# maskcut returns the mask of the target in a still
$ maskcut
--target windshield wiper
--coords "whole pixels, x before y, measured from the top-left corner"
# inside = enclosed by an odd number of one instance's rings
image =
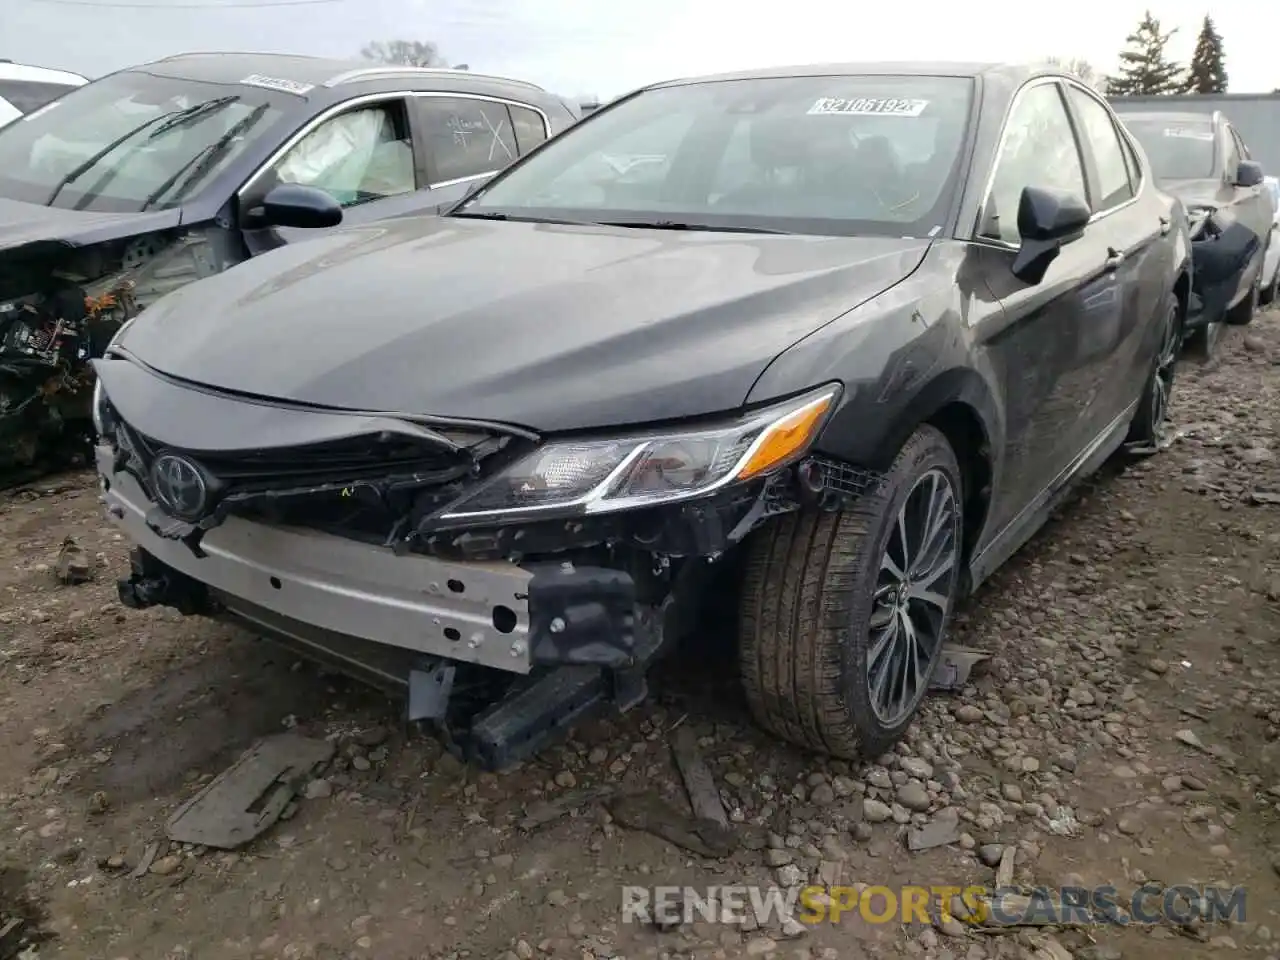
[[[227,95],[198,103],[183,109],[172,115],[164,122],[151,132],[148,139],[154,139],[167,131],[193,122],[221,109],[227,105],[236,102],[241,98],[237,95]]]
[[[234,141],[238,137],[259,121],[270,106],[264,102],[232,126],[218,139],[200,151],[190,160],[181,166],[146,198],[141,206],[140,211],[145,211],[160,199],[186,171],[191,170],[177,190],[176,196],[180,199],[190,187],[200,179]]]
[[[56,185],[54,189],[44,202],[44,206],[51,206],[63,189],[78,179],[121,145],[149,128],[159,124],[150,137],[156,136],[180,123],[191,120],[239,99],[239,96],[224,96],[207,101],[176,111],[171,111],[158,115],[127,131],[67,173]]]
[[[618,221],[602,221],[602,225],[626,228],[713,232],[762,234],[785,235],[788,231],[752,226],[723,226],[665,220],[650,221],[640,220],[620,220]]]
[[[64,188],[78,179],[110,153],[116,149],[126,141],[153,125],[173,116],[173,111],[152,118],[129,130],[109,143],[104,147],[71,170],[56,184],[54,189],[44,202],[44,206],[50,206]]]
[[[584,226],[595,226],[602,225],[597,221],[581,220],[527,216],[494,212],[475,212],[461,211],[447,215],[452,217],[521,222]]]

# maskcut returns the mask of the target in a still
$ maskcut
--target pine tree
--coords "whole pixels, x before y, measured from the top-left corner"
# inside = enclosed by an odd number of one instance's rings
[[[1182,67],[1165,57],[1165,47],[1176,31],[1162,32],[1160,23],[1148,10],[1136,30],[1126,38],[1127,48],[1120,53],[1120,70],[1108,82],[1108,93],[1112,96],[1166,94],[1180,92],[1185,86],[1182,76]]]
[[[1221,35],[1217,32],[1211,17],[1206,14],[1188,70],[1185,92],[1196,94],[1217,94],[1227,92],[1228,79]]]

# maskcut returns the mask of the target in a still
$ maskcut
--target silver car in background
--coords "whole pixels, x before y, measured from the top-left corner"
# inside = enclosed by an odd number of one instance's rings
[[[1259,302],[1265,304],[1273,303],[1280,288],[1280,179],[1274,176],[1268,176],[1263,179],[1265,187],[1272,197],[1273,207],[1273,217],[1270,235],[1266,250],[1263,267],[1263,275]]]

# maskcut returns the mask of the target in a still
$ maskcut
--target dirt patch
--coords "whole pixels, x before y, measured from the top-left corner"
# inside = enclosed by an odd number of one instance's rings
[[[52,939],[45,927],[47,911],[43,904],[32,898],[29,893],[29,879],[25,871],[16,868],[0,866],[0,960],[14,960],[24,953],[40,947]]]

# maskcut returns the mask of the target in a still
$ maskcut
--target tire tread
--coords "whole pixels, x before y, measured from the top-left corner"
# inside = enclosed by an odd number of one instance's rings
[[[876,753],[888,743],[866,742],[852,716],[845,688],[847,634],[862,605],[856,598],[856,585],[868,563],[880,561],[868,555],[886,510],[893,501],[896,481],[912,463],[941,444],[950,452],[946,439],[937,429],[925,424],[906,442],[877,489],[838,512],[797,512],[784,515],[758,532],[749,546],[744,571],[739,644],[742,679],[749,708],[757,723],[781,738],[814,751],[853,760],[867,747]]]

